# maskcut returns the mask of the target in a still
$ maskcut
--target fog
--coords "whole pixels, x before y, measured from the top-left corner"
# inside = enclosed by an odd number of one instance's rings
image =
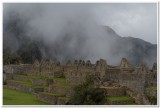
[[[36,40],[43,41],[43,44],[48,48],[47,52],[43,49],[40,49],[44,57],[48,56],[52,59],[56,59],[60,61],[65,61],[69,59],[73,60],[78,59],[91,60],[92,63],[95,63],[97,59],[103,58],[101,59],[106,59],[109,64],[119,64],[122,57],[126,57],[128,55],[127,52],[132,49],[133,45],[129,43],[125,48],[125,52],[123,52],[123,48],[121,53],[116,53],[115,54],[116,50],[113,46],[120,43],[116,43],[117,39],[120,38],[110,27],[104,27],[105,24],[102,24],[102,20],[99,19],[95,11],[96,4],[3,4],[3,17],[4,25],[9,21],[14,18],[14,16],[20,19],[23,30],[20,36],[24,36],[28,37],[32,40]],[[7,32],[5,35],[11,35],[10,39],[7,39],[8,43],[9,43],[11,48],[15,51],[19,48],[21,44],[15,39],[12,33]],[[106,15],[105,18],[112,18]],[[135,34],[129,34],[134,37]],[[100,4],[97,5],[100,6]]]

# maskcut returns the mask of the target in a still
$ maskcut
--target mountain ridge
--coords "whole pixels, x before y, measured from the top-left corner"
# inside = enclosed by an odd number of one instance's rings
[[[91,52],[87,50],[88,44],[87,45],[88,39],[88,38],[81,30],[77,29],[74,29],[78,31],[70,31],[70,29],[67,30],[67,32],[62,32],[62,34],[56,38],[55,39],[51,44],[46,43],[41,37],[37,38],[33,38],[30,36],[28,36],[25,29],[27,28],[27,24],[24,24],[28,21],[23,21],[19,19],[14,18],[14,19],[4,23],[3,26],[4,27],[3,32],[3,49],[9,48],[12,52],[16,53],[21,56],[23,56],[26,54],[23,52],[27,52],[26,53],[30,51],[33,52],[29,47],[30,47],[39,52],[41,52],[39,59],[46,58],[51,59],[57,61],[57,60],[61,61],[65,61],[69,59],[73,60],[76,59],[90,59],[89,57],[93,56],[92,55],[92,50]],[[103,57],[105,57],[105,53],[111,55],[109,56],[114,58],[112,59],[121,59],[122,57],[126,57],[131,63],[132,64],[136,66],[142,61],[147,62],[147,64],[151,65],[155,62],[157,61],[157,45],[155,44],[150,43],[138,38],[130,37],[122,37],[115,32],[111,27],[107,26],[103,26],[103,27],[97,29],[103,29],[106,33],[104,37],[104,43],[106,39],[106,43],[109,42],[106,47],[107,47],[111,50],[107,50],[107,52],[104,52]],[[22,48],[26,48],[31,50],[26,51]],[[34,59],[32,62],[35,60],[37,55],[34,55]],[[103,59],[108,59],[107,57]],[[71,44],[74,43],[74,45]],[[23,45],[24,47],[21,46]]]

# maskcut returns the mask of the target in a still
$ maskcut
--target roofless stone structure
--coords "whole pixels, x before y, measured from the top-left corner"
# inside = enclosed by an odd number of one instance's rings
[[[7,87],[26,92],[32,93],[36,93],[37,98],[41,100],[42,101],[52,104],[65,104],[67,103],[67,99],[73,92],[71,88],[59,87],[60,82],[55,78],[64,77],[66,81],[62,83],[71,85],[75,85],[83,83],[88,75],[94,75],[99,79],[97,83],[101,88],[105,88],[108,92],[107,96],[111,96],[128,95],[138,104],[153,104],[148,100],[147,95],[151,95],[156,96],[156,91],[150,91],[149,87],[156,87],[157,85],[157,65],[155,62],[152,68],[153,69],[148,69],[144,63],[143,63],[138,67],[134,67],[130,65],[128,60],[125,58],[123,58],[118,66],[112,66],[108,64],[106,60],[102,59],[98,60],[95,64],[92,64],[89,59],[88,61],[80,60],[70,61],[70,60],[64,65],[59,62],[51,62],[43,60],[40,62],[36,60],[34,64],[24,65],[5,65],[3,68],[3,83],[8,85],[7,86]],[[31,86],[29,87],[18,82],[16,82],[16,80],[21,81],[30,81],[32,85],[38,85],[43,87],[37,88],[32,88]],[[57,96],[51,96],[46,93],[56,93],[65,96],[65,99],[60,98]]]

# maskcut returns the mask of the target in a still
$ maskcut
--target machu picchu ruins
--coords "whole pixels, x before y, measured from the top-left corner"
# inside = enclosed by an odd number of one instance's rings
[[[120,65],[116,66],[109,65],[106,60],[102,59],[98,60],[94,65],[88,59],[87,61],[81,60],[69,61],[65,64],[61,64],[60,62],[52,62],[44,60],[40,61],[40,62],[36,60],[33,64],[9,65],[4,65],[3,70],[3,84],[4,88],[8,88],[32,94],[39,100],[46,103],[53,105],[67,105],[70,97],[74,93],[72,87],[75,85],[82,84],[85,80],[87,76],[91,75],[95,75],[98,80],[95,84],[100,86],[98,87],[105,89],[107,93],[106,95],[107,99],[105,105],[148,105],[157,104],[150,99],[153,97],[157,99],[157,65],[155,62],[152,69],[147,68],[146,64],[142,63],[139,67],[135,67],[131,66],[126,58],[122,58]],[[122,97],[125,99],[118,99]]]
[[[2,16],[3,22],[2,63],[2,98],[4,107],[10,105],[17,107],[19,105],[30,107],[29,105],[39,105],[40,107],[47,106],[52,107],[62,105],[69,107],[72,106],[76,107],[78,106],[85,105],[91,107],[94,105],[108,107],[117,106],[115,107],[127,106],[136,107],[138,106],[155,107],[159,105],[159,75],[158,38],[158,6],[159,2],[147,3],[137,3],[104,2],[106,3],[80,2],[71,3],[69,2],[59,3],[46,1],[46,3],[41,3],[37,2],[33,3],[3,3],[2,9],[3,17]]]

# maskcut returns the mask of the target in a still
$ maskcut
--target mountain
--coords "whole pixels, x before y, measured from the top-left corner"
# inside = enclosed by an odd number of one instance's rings
[[[153,64],[153,62],[156,62],[157,60],[157,46],[156,44],[152,44],[141,39],[132,37],[120,37],[113,29],[108,26],[105,26],[106,31],[109,36],[111,36],[113,42],[114,39],[114,41],[111,46],[114,46],[112,47],[113,51],[112,49],[112,54],[113,56],[123,52],[125,52],[126,56],[126,57],[131,63],[131,64],[136,66],[140,64],[142,62],[146,62],[150,68]]]
[[[99,40],[99,38],[94,36],[95,37],[88,37],[84,31],[86,30],[84,28],[72,26],[72,24],[65,27],[64,28],[59,36],[58,36],[50,43],[44,38],[43,38],[42,34],[38,34],[35,30],[35,33],[31,34],[29,33],[31,29],[28,30],[29,27],[27,21],[18,17],[18,15],[10,14],[12,19],[4,19],[3,26],[3,53],[5,54],[6,50],[9,50],[11,54],[15,53],[21,57],[22,61],[22,63],[31,63],[36,59],[40,60],[43,58],[51,59],[53,60],[66,61],[70,59],[72,60],[77,59],[82,59],[86,60],[91,58],[97,60],[102,54],[102,58],[109,60],[109,64],[111,61],[119,61],[122,57],[126,57],[132,65],[137,66],[142,62],[142,61],[147,63],[150,67],[153,63],[157,61],[157,46],[156,44],[152,44],[141,39],[136,38],[132,37],[122,37],[117,34],[111,27],[107,26],[102,26],[98,28],[104,31],[106,31],[104,32],[102,37],[99,37],[103,40]],[[94,31],[90,31],[90,33],[94,32],[95,33]],[[99,44],[103,44],[100,47]],[[32,36],[33,34],[37,36]],[[114,62],[112,63],[115,64]]]

